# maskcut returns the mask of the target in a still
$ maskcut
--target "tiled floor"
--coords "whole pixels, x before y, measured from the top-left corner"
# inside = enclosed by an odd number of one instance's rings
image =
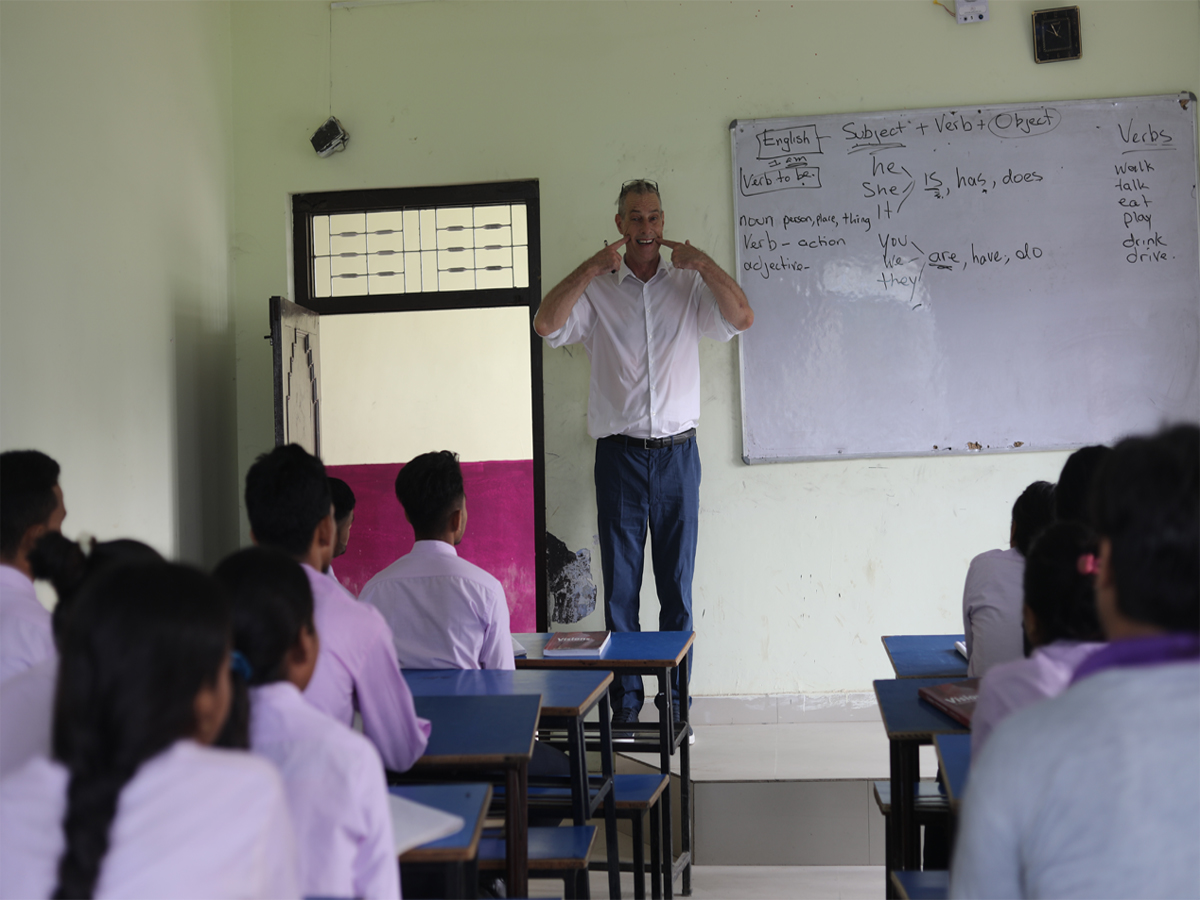
[[[840,867],[836,866],[697,866],[693,868],[692,895],[693,900],[830,900],[837,897],[846,900],[875,900],[884,896],[884,868],[875,866]],[[562,897],[562,881],[530,881],[530,897]],[[602,872],[591,872],[592,897],[608,897],[607,876]],[[622,874],[622,897],[633,897],[632,874]]]

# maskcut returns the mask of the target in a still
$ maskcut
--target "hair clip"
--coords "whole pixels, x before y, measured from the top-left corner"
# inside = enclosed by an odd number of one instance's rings
[[[230,661],[230,667],[232,672],[238,675],[245,681],[249,683],[253,675],[253,670],[248,660],[240,651],[235,650],[231,652]]]
[[[1082,575],[1094,575],[1097,570],[1095,554],[1087,553],[1079,556],[1077,562],[1077,570]]]

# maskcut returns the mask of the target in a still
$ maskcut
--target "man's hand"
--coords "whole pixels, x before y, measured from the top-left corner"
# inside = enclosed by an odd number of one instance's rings
[[[620,240],[610,245],[606,244],[605,248],[598,252],[584,264],[594,270],[595,274],[616,273],[620,266],[622,259],[618,250],[628,243],[629,239],[627,235]]]
[[[534,328],[537,334],[544,337],[554,333],[565,325],[576,302],[594,278],[607,273],[616,273],[623,261],[619,250],[629,242],[627,236],[618,241],[605,247],[579,265],[576,269],[546,295],[539,307],[534,319]]]
[[[704,252],[692,246],[688,240],[682,243],[665,239],[659,238],[658,243],[672,250],[671,261],[674,268],[700,271],[705,261],[711,261]]]

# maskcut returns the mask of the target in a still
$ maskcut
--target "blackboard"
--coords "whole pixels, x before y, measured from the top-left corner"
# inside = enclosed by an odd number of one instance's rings
[[[744,120],[731,123],[738,279],[755,309],[756,324],[739,338],[745,462],[1055,449],[1107,441],[1171,421],[1200,419],[1200,289],[1195,98],[1183,95]]]

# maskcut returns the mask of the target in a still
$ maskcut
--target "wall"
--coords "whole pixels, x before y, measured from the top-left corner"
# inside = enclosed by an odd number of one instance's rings
[[[265,331],[267,298],[288,288],[288,192],[537,178],[541,184],[544,289],[616,234],[611,224],[616,190],[623,179],[645,175],[662,183],[668,237],[691,240],[728,268],[733,262],[733,234],[728,124],[734,118],[1162,93],[1200,89],[1200,4],[1190,2],[1082,2],[1084,59],[1038,67],[1031,58],[1030,15],[1040,0],[992,2],[990,23],[963,27],[929,2],[706,3],[630,2],[406,3],[331,10],[326,3],[246,2],[233,5],[237,277],[239,464],[242,471],[271,441],[271,381]],[[698,638],[693,691],[702,694],[862,691],[890,672],[878,637],[892,633],[958,631],[962,578],[972,555],[1007,542],[1010,503],[1029,481],[1056,478],[1065,453],[746,466],[741,463],[736,343],[701,347],[704,484],[695,607]],[[588,361],[578,346],[545,353],[548,528],[574,549],[594,547],[593,448],[585,430]],[[317,159],[306,138],[333,111],[352,135],[347,152]]]
[[[41,448],[60,461],[67,508],[66,532],[142,538],[166,554],[211,563],[238,542],[229,244],[232,220],[230,15],[228,3],[3,2],[0,13],[0,446]]]

